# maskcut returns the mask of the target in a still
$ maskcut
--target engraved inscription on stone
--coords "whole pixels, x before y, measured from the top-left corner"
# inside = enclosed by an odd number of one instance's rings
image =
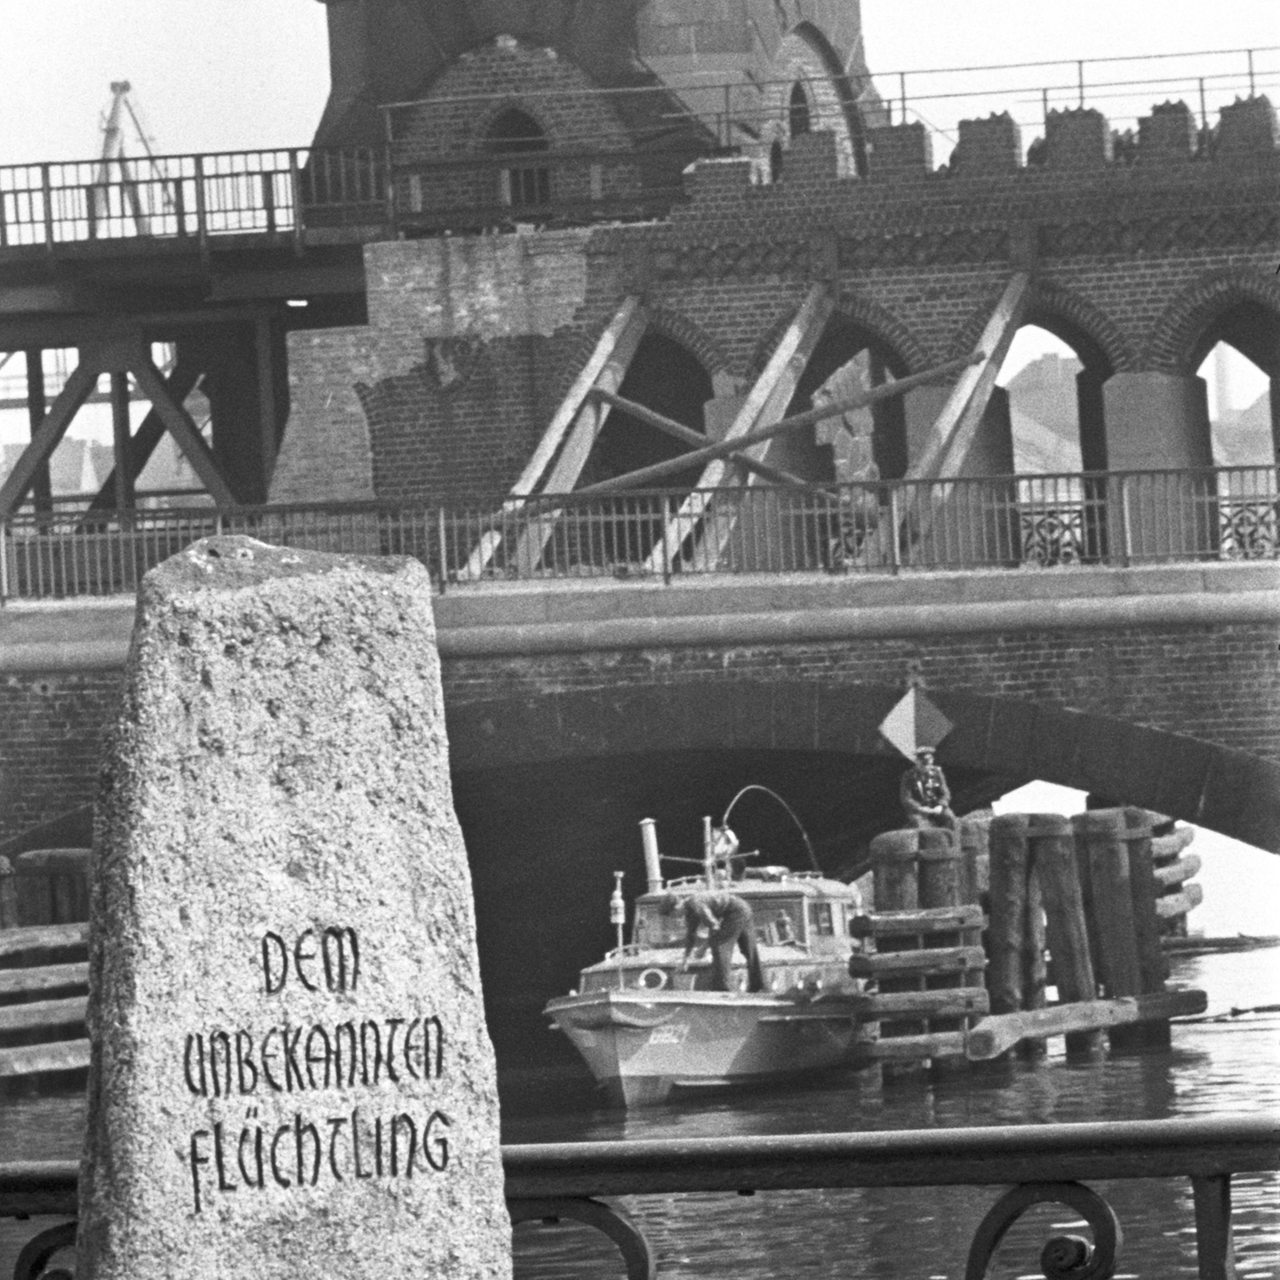
[[[416,561],[343,557],[223,537],[198,543],[149,574],[142,585],[120,721],[111,738],[100,791],[91,944],[89,1124],[82,1175],[78,1274],[85,1280],[359,1280],[388,1274],[510,1280],[510,1222],[504,1201],[493,1052],[484,1026],[469,870],[452,802],[429,578]]]

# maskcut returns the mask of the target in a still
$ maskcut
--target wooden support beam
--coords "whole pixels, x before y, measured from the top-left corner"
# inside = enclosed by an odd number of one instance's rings
[[[1182,990],[1113,999],[1083,1001],[995,1015],[984,1019],[969,1031],[966,1055],[971,1061],[992,1060],[1024,1040],[1168,1019],[1172,1017],[1202,1013],[1207,1007],[1207,995],[1200,990]]]
[[[40,468],[47,463],[77,412],[94,389],[103,367],[96,355],[85,352],[37,429],[33,433],[31,441],[0,488],[0,519],[11,516],[30,489]]]
[[[696,449],[704,447],[708,442],[706,434],[688,427],[639,403],[610,392],[602,387],[594,387],[590,394],[605,401],[613,407]],[[734,460],[762,478],[781,485],[812,491],[812,483],[783,470],[758,462],[743,450],[731,455]]]
[[[855,397],[801,413],[766,426],[759,427],[735,439],[728,438],[705,446],[689,455],[659,463],[578,489],[579,496],[616,492],[628,488],[640,487],[686,468],[695,462],[723,459],[749,446],[814,423],[903,394],[915,388],[949,376],[982,358],[979,353],[970,357],[963,357],[933,368],[874,388]]]
[[[563,445],[544,486],[544,492],[554,494],[573,491],[610,411],[610,405],[585,395],[565,436]],[[643,308],[635,307],[629,321],[621,330],[610,354],[601,367],[593,384],[615,393],[622,383],[647,326],[647,315]],[[535,523],[526,526],[519,536],[516,553],[516,563],[522,576],[532,576],[562,514],[558,511],[543,511]]]
[[[559,405],[528,462],[510,491],[506,506],[507,510],[518,510],[535,491],[585,404],[589,392],[596,383],[624,337],[637,322],[644,324],[644,314],[638,298],[632,295],[625,300],[598,340],[594,350]],[[501,541],[502,535],[495,530],[483,534],[466,567],[466,577],[477,577],[482,574]]]
[[[144,356],[131,370],[144,394],[148,397],[167,430],[172,434],[208,492],[218,507],[237,506],[236,498],[220,471],[211,451],[192,418],[170,392],[163,378],[148,356]]]
[[[809,291],[762,372],[726,432],[724,442],[735,445],[722,453],[702,455],[707,465],[693,489],[715,488],[724,482],[729,465],[723,460],[732,456],[741,464],[748,458],[762,464],[764,448],[743,454],[746,438],[759,422],[781,417],[836,305],[827,287],[816,283]],[[676,560],[681,543],[707,507],[706,499],[695,493],[686,498],[665,529],[648,563],[653,570]],[[731,522],[720,533],[719,545],[714,549],[717,560],[732,530]],[[649,482],[636,479],[635,485]]]
[[[1018,271],[1009,281],[975,347],[975,358],[959,378],[948,400],[936,421],[929,445],[908,471],[907,479],[946,478],[957,474],[973,442],[1005,358],[1026,310],[1030,292],[1030,274]]]

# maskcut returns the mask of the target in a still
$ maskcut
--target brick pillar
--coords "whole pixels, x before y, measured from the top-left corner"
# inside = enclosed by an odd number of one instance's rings
[[[1203,379],[1151,371],[1115,374],[1103,387],[1107,465],[1111,472],[1209,467],[1212,463],[1206,385]],[[1183,558],[1211,553],[1217,544],[1216,513],[1212,501],[1211,482],[1202,477],[1169,475],[1112,481],[1108,507],[1110,557],[1145,561]]]

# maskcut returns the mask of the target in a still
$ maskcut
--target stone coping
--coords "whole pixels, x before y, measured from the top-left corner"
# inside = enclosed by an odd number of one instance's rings
[[[899,575],[704,575],[670,582],[595,579],[453,585],[433,602],[441,652],[444,657],[488,656],[698,644],[729,644],[1046,629],[1280,623],[1280,563],[1268,561],[1114,569],[1086,567],[958,573],[906,572]],[[132,596],[103,599],[11,603],[0,610],[0,671],[84,670],[122,665],[135,613]]]

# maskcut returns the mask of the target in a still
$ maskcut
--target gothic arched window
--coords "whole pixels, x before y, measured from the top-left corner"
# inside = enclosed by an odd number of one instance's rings
[[[506,164],[499,168],[499,195],[501,203],[514,209],[528,209],[544,207],[551,202],[550,170],[544,165],[529,163],[523,157],[549,150],[549,140],[539,124],[525,112],[511,106],[502,112],[491,122],[486,133],[485,148],[489,153],[504,157],[521,157],[523,162]]]
[[[812,124],[809,100],[803,84],[797,81],[792,87],[788,107],[789,134],[793,138],[811,131]]]

